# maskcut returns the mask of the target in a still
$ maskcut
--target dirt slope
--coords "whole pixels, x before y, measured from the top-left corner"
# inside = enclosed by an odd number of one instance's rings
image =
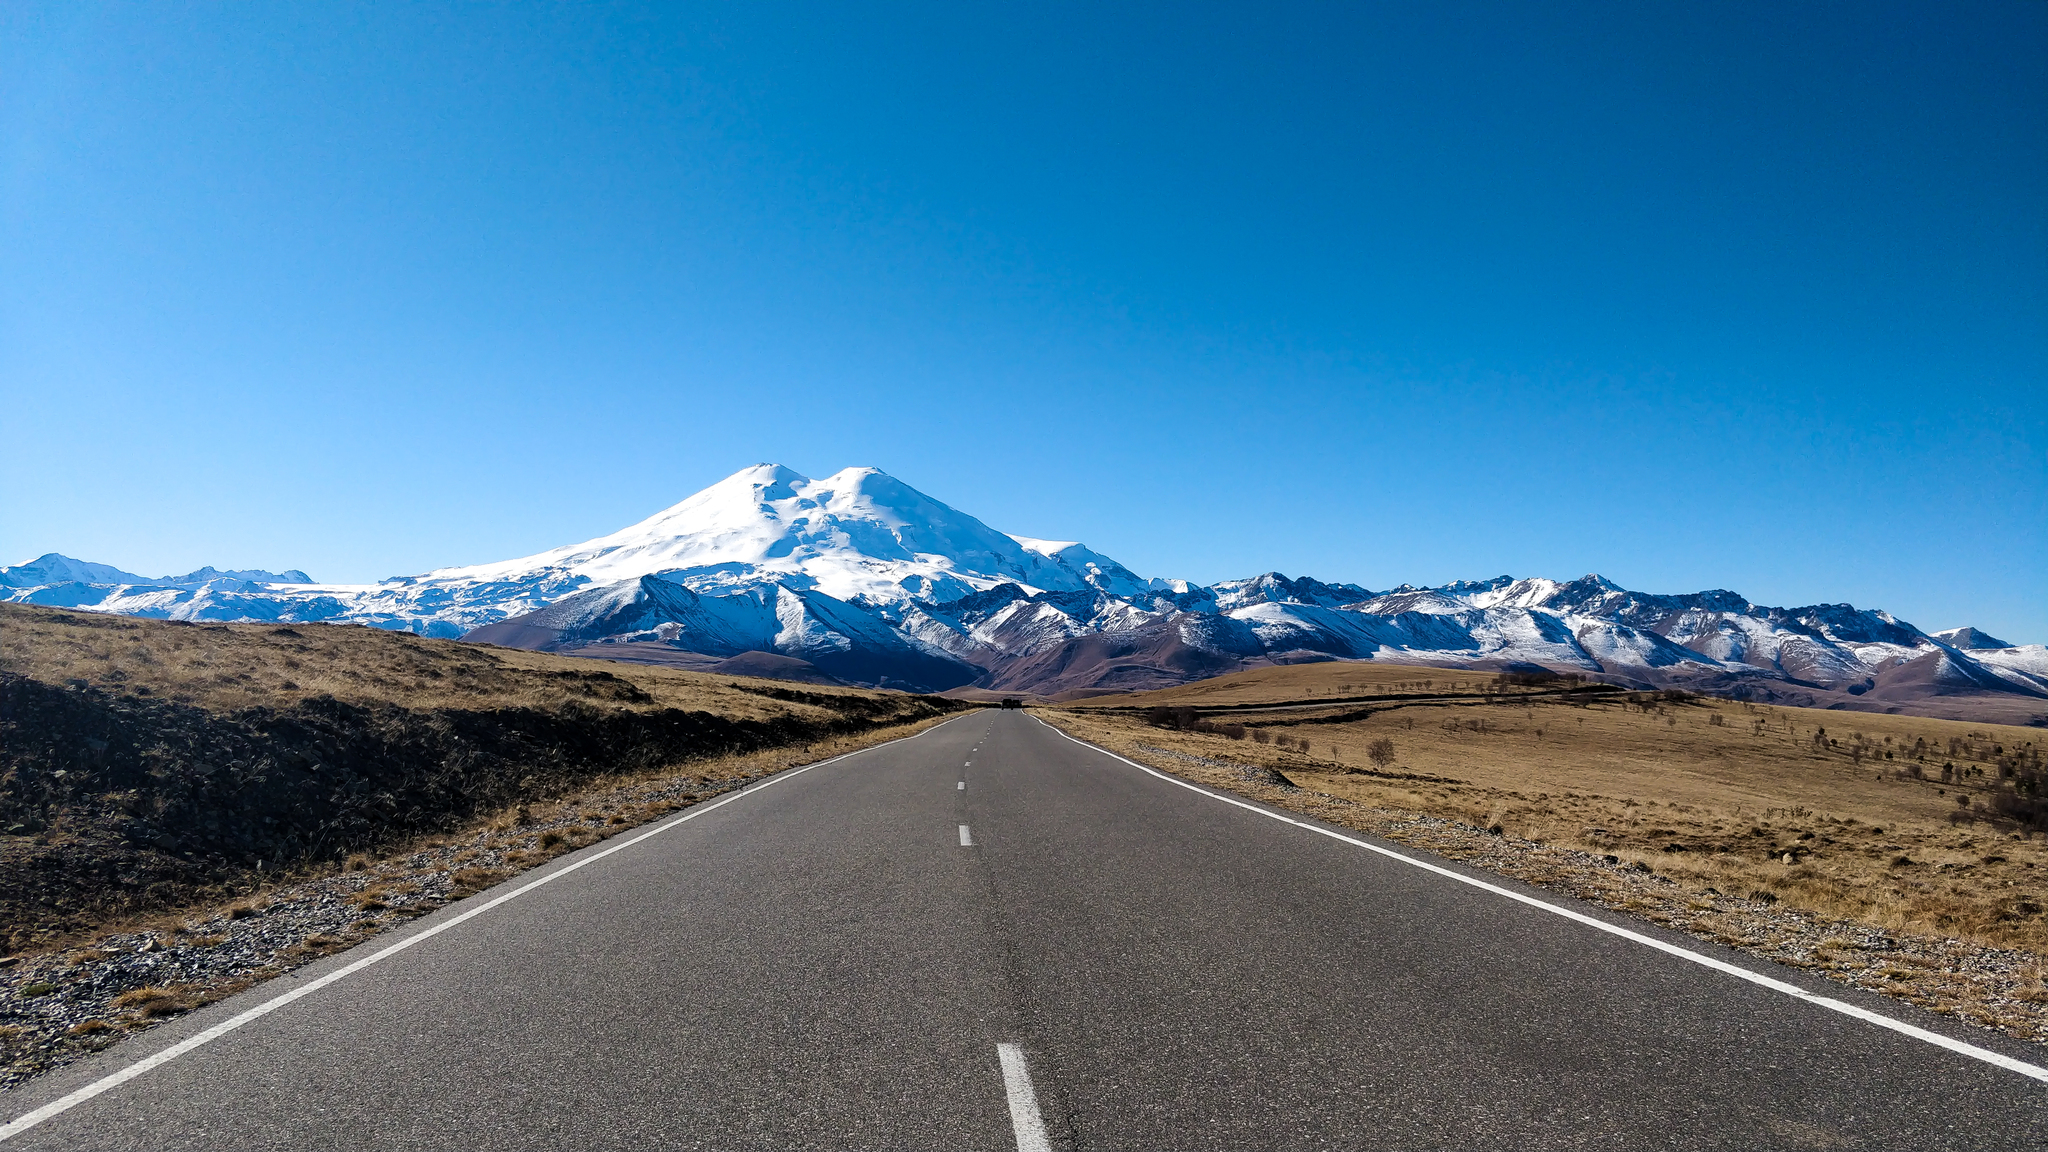
[[[821,740],[926,718],[964,705],[906,694],[820,688],[499,650],[350,626],[194,625],[0,605],[0,945],[10,950],[91,927],[123,914],[196,899],[255,870],[299,866],[450,828],[483,813],[562,793],[598,779]]]

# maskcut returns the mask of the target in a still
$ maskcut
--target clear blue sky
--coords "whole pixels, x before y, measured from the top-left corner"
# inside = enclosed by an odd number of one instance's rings
[[[1273,569],[1371,585],[1595,571],[1649,592],[1729,587],[1768,604],[1852,601],[1933,628],[1972,623],[2015,642],[2048,642],[2048,4],[1737,4],[776,6],[92,5],[71,1],[0,8],[0,563],[54,550],[153,574],[214,565],[298,568],[349,581],[519,555],[614,530],[757,460],[818,474],[871,463],[1008,532],[1083,540],[1143,573],[1211,580]]]

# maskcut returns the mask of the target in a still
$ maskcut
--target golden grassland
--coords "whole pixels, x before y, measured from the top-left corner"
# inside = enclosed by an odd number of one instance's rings
[[[1692,889],[1759,895],[1785,906],[1892,930],[1969,939],[1994,946],[2048,951],[2048,841],[1995,814],[2001,770],[2040,762],[2044,730],[1861,712],[1823,711],[1651,694],[1566,701],[1556,696],[1484,695],[1489,677],[1438,669],[1319,664],[1257,670],[1175,689],[1073,704],[1061,710],[1077,734],[1276,768],[1304,788],[1371,806],[1447,817],[1514,836],[1644,864]],[[1153,727],[1135,707],[1289,703],[1301,707],[1210,716],[1217,725],[1251,725],[1244,737]],[[1426,681],[1464,698],[1378,705],[1361,719],[1358,707],[1315,705],[1314,699]],[[1377,764],[1370,755],[1375,741],[1391,742],[1391,758]]]
[[[1150,692],[1093,697],[1066,706],[1078,710],[1184,705],[1198,707],[1284,703],[1310,699],[1393,694],[1444,695],[1480,695],[1493,690],[1498,677],[1490,672],[1377,663],[1320,662],[1253,669]]]
[[[0,604],[0,670],[51,683],[82,682],[103,690],[193,705],[217,712],[259,706],[286,708],[312,697],[329,696],[353,704],[393,704],[416,710],[448,709],[555,708],[573,700],[631,709],[677,708],[706,711],[738,720],[827,712],[736,688],[742,678],[461,643],[349,625],[184,623]],[[875,696],[873,692],[802,685],[805,694]]]

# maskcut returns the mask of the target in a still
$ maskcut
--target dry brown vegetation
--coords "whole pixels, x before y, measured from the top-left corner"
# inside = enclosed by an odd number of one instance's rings
[[[1182,705],[1205,708],[1365,697],[1432,695],[1479,696],[1499,690],[1497,673],[1458,669],[1366,663],[1315,662],[1306,664],[1266,667],[1138,694],[1101,696],[1070,705],[1082,711]],[[1528,691],[1531,686],[1519,686],[1517,690]]]
[[[1656,693],[1569,699],[1493,687],[1485,676],[1436,670],[1318,664],[1256,671],[1170,690],[1071,706],[1070,711],[1148,728],[1150,742],[1193,753],[1244,757],[1249,748],[1304,786],[1367,803],[1443,815],[1521,836],[1649,863],[1662,873],[1729,890],[1759,889],[1803,907],[1893,928],[1974,936],[1993,943],[2048,952],[2048,838],[1999,813],[2015,769],[2039,764],[2046,731],[1883,714],[1807,710]],[[1369,672],[1382,684],[1463,682],[1462,700],[1386,704],[1364,717],[1331,723],[1347,709],[1317,706],[1211,715],[1212,725],[1245,724],[1247,737],[1157,729],[1139,715],[1108,711],[1200,702],[1273,704],[1342,692],[1345,685],[1370,683]],[[1394,762],[1382,769],[1370,757],[1374,742],[1391,741]],[[1292,747],[1256,745],[1258,736],[1287,739]]]
[[[66,611],[22,605],[0,605],[0,670],[51,684],[77,684],[223,712],[255,707],[286,708],[321,696],[356,705],[390,704],[416,710],[453,709],[556,708],[571,702],[637,710],[672,708],[701,710],[736,719],[769,719],[812,707],[761,695],[762,682],[655,666],[597,661],[420,637],[356,626],[189,623]],[[875,693],[805,685],[807,695],[873,697]]]
[[[494,809],[600,787],[608,779],[666,774],[761,753],[808,755],[825,744],[943,715],[965,705],[929,697],[809,686],[467,645],[351,626],[187,624],[0,604],[0,950],[41,948],[153,909],[226,898],[266,872],[348,861],[436,831],[450,832]],[[461,885],[472,892],[493,879],[477,870]]]

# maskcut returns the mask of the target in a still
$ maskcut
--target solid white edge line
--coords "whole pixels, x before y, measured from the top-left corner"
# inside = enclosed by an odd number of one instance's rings
[[[1924,1029],[1843,1001],[1837,1000],[1602,920],[1586,914],[1462,874],[1314,824],[1275,813],[1257,805],[1200,787],[1078,738],[1041,719],[1037,722],[1071,741],[1190,791],[1314,832],[1588,926],[1760,986],[2014,1072],[2048,1084],[2048,1069]]]
[[[1049,1152],[1050,1146],[1021,1046],[1011,1042],[999,1042],[997,1049],[1018,1152]]]
[[[969,825],[962,823],[959,827],[960,846],[966,847],[970,847],[974,846],[971,836]]]
[[[650,829],[529,882],[248,1010],[40,1107],[0,1127],[0,1142],[10,1139],[82,1103],[204,1045],[286,1005],[416,945],[526,893],[723,806],[811,770],[921,736],[949,723],[950,719],[914,734],[778,773],[713,802],[693,808]]]

